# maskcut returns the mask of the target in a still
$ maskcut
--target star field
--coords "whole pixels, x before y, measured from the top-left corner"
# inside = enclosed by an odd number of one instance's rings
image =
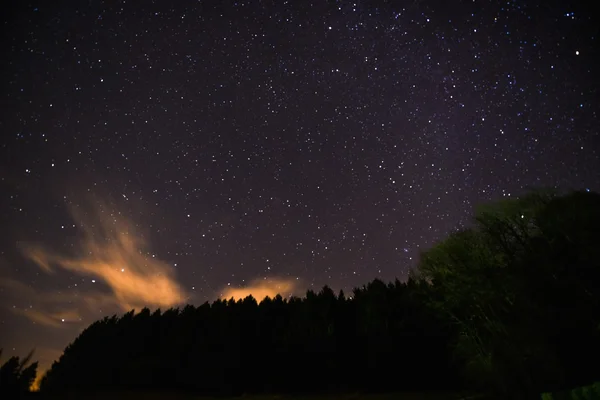
[[[2,15],[2,101],[0,155],[1,186],[0,285],[0,345],[20,356],[35,346],[47,365],[80,331],[96,319],[134,307],[202,303],[243,287],[298,293],[327,284],[347,291],[372,279],[405,279],[422,251],[470,220],[474,207],[483,202],[518,195],[536,187],[600,190],[598,19],[586,2],[498,2],[272,1],[261,2],[203,1],[184,5],[167,2],[95,2],[23,3]]]

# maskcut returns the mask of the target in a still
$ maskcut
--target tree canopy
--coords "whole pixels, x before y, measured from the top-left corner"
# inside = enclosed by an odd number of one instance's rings
[[[459,333],[455,348],[464,361],[469,374],[477,383],[494,386],[498,390],[526,396],[549,390],[590,383],[600,376],[600,365],[582,362],[584,358],[594,359],[600,355],[600,194],[577,191],[561,197],[539,191],[520,198],[502,201],[479,208],[474,227],[453,233],[446,240],[422,254],[419,270],[420,277],[432,284],[441,299],[433,304],[454,321]]]
[[[386,391],[446,389],[466,387],[493,391],[505,398],[538,398],[541,392],[557,392],[591,384],[600,378],[600,364],[592,362],[600,357],[600,194],[578,191],[561,196],[546,192],[534,192],[522,197],[489,204],[478,209],[472,226],[453,233],[421,255],[420,263],[407,282],[387,283],[376,279],[347,296],[326,286],[318,292],[308,291],[304,297],[253,299],[225,300],[163,311],[146,309],[96,321],[79,335],[43,378],[40,389],[47,392],[126,389],[186,389],[205,394],[286,393],[336,391]]]
[[[447,346],[451,332],[448,324],[426,309],[421,300],[430,288],[412,281],[386,284],[376,280],[363,287],[355,289],[349,298],[341,292],[337,295],[327,286],[317,293],[308,290],[305,298],[266,298],[259,303],[251,297],[236,301],[219,300],[196,307],[189,305],[182,309],[170,309],[164,312],[145,309],[136,314],[132,311],[120,317],[114,316],[94,323],[66,348],[63,356],[52,367],[41,383],[42,391],[128,388],[185,389],[208,394],[228,394],[281,392],[291,393],[350,390],[388,390],[445,387],[456,385],[456,378]]]

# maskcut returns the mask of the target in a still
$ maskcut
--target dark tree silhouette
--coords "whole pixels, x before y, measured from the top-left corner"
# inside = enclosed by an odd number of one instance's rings
[[[265,298],[259,303],[250,296],[242,300],[219,300],[196,307],[192,306],[153,313],[147,309],[97,321],[81,333],[42,379],[41,391],[93,391],[123,388],[192,390],[199,393],[230,395],[246,393],[294,393],[351,390],[382,390],[447,388],[457,386],[457,376],[450,363],[449,324],[436,316],[420,299],[427,296],[428,286],[414,282],[386,284],[377,279],[366,286],[355,289],[351,299],[326,287],[317,293],[309,291],[305,298]]]
[[[11,396],[11,397],[28,392],[35,379],[38,365],[37,361],[30,364],[33,354],[33,350],[22,360],[17,356],[13,356],[3,363],[0,369],[0,394],[4,399],[4,396]],[[2,353],[2,349],[0,349],[0,360]]]
[[[520,198],[489,204],[478,211],[472,228],[458,231],[423,254],[417,270],[404,282],[385,283],[377,279],[347,295],[325,286],[318,292],[308,291],[304,297],[253,299],[221,300],[181,309],[132,312],[96,321],[80,334],[41,380],[42,392],[95,391],[122,389],[187,390],[206,395],[363,391],[444,390],[468,387],[483,390],[494,389],[502,398],[537,397],[542,392],[554,392],[591,384],[600,377],[600,343],[600,194],[577,192],[562,196],[538,192]]]

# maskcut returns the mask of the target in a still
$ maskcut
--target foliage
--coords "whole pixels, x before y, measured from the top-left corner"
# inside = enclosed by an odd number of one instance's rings
[[[478,211],[474,227],[451,234],[449,238],[423,254],[419,267],[419,277],[432,284],[441,301],[429,301],[432,305],[453,320],[460,333],[455,344],[455,352],[464,362],[467,375],[480,384],[491,386],[509,398],[527,397],[543,391],[551,391],[588,383],[600,376],[600,365],[592,362],[581,363],[581,356],[595,361],[600,355],[600,267],[600,195],[586,192],[576,192],[563,196],[540,192],[534,192],[526,196],[489,205]]]
[[[33,350],[22,360],[17,356],[10,357],[0,368],[0,394],[3,397],[7,395],[15,396],[16,394],[28,392],[32,384],[35,379],[38,363],[36,362],[29,364],[33,355]],[[2,349],[0,349],[0,357],[2,353]]]
[[[600,399],[600,382],[596,382],[592,384],[561,392],[553,393],[546,392],[541,395],[542,400],[596,400]]]
[[[252,296],[239,301],[225,300],[161,312],[147,309],[97,321],[80,334],[42,380],[41,390],[47,392],[136,389],[147,390],[187,389],[203,395],[422,390],[459,388],[466,382],[473,389],[493,390],[499,398],[549,398],[569,388],[586,385],[600,377],[600,340],[600,194],[577,191],[563,196],[548,192],[535,192],[523,197],[490,204],[478,209],[473,227],[454,232],[445,240],[422,254],[419,266],[406,281],[386,284],[378,279],[354,290],[351,296],[336,294],[327,286],[318,292],[308,291],[305,298],[266,298],[259,303]],[[574,398],[585,398],[593,388],[572,392]]]
[[[451,333],[449,324],[440,319],[424,306],[423,298],[428,297],[429,287],[412,281],[386,284],[376,279],[347,297],[341,292],[337,295],[327,286],[318,292],[308,291],[305,298],[266,298],[259,304],[252,296],[236,301],[219,300],[196,307],[189,305],[182,309],[171,309],[164,312],[145,309],[136,314],[132,311],[120,317],[105,318],[92,324],[64,351],[64,355],[53,365],[41,383],[41,392],[131,389],[148,390],[187,389],[196,393],[230,395],[246,393],[289,393],[339,391],[379,391],[446,388],[458,385],[447,347]]]

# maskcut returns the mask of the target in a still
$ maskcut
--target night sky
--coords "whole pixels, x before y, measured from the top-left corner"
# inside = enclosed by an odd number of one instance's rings
[[[328,285],[348,291],[377,277],[386,281],[405,278],[418,261],[419,253],[469,221],[476,206],[483,202],[518,195],[536,187],[600,190],[599,21],[592,7],[565,1],[322,1],[209,1],[187,2],[111,1],[16,3],[2,12],[0,150],[0,345],[8,355],[24,355],[34,346],[44,369],[83,328],[99,318],[143,306],[164,308],[251,293],[260,298],[278,291],[287,296]]]

